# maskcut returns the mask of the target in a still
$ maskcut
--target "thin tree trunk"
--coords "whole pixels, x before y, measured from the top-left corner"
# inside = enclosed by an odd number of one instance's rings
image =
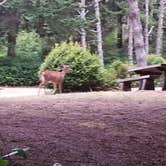
[[[142,26],[140,18],[140,12],[138,7],[138,3],[137,0],[128,0],[129,8],[129,15],[130,23],[132,24],[133,30],[134,46],[136,57],[138,67],[139,66],[146,66],[147,64],[145,48],[144,37],[143,38]]]
[[[16,34],[12,32],[8,32],[7,36],[8,34],[7,38],[8,42],[8,49],[7,56],[15,58],[13,57],[16,57]]]
[[[129,65],[133,65],[133,28],[131,22],[130,24],[130,20],[128,17],[128,63]]]
[[[80,16],[83,21],[86,21],[86,13],[85,8],[86,0],[81,0],[80,6],[81,8]],[[86,37],[86,33],[85,28],[81,28],[81,44],[84,49],[88,48],[87,47]]]
[[[162,52],[163,42],[163,27],[164,13],[164,0],[160,0],[159,15],[158,19],[159,17],[158,24],[157,34],[156,45],[156,55],[161,56]]]
[[[36,32],[41,36],[39,37],[44,37],[45,36],[44,23],[45,22],[43,17],[41,16],[39,16],[38,19],[36,27]]]
[[[102,36],[101,21],[100,17],[100,13],[99,0],[94,0],[95,4],[94,3],[95,7],[95,14],[97,22],[96,24],[97,36],[97,44],[98,52],[100,59],[102,68],[104,65],[104,61],[103,52],[103,48],[102,43],[103,45]]]
[[[150,54],[149,53],[149,0],[145,0],[145,18],[146,16],[145,20],[146,18],[145,25],[145,47],[146,55]]]
[[[18,11],[16,10],[11,11],[8,15],[8,16],[10,20],[8,23],[8,31],[7,35],[8,47],[7,56],[14,57],[16,57],[16,40],[19,27],[20,21],[20,15]]]
[[[117,39],[117,46],[118,48],[122,48],[123,46],[123,36],[122,23],[122,15],[119,15],[117,19],[118,21],[117,25],[118,23],[118,27],[116,28],[118,28]]]

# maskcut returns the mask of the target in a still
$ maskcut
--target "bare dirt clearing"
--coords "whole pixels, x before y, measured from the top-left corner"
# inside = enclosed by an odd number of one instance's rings
[[[13,148],[20,147],[31,147],[27,160],[17,160],[16,162],[26,166],[52,166],[55,162],[59,162],[64,166],[153,166],[166,166],[166,92],[159,92],[149,91],[147,92],[104,92],[82,93],[59,94],[54,96],[47,95],[38,97],[33,96],[9,98],[1,98],[0,105],[0,133],[4,140],[0,142],[0,145],[6,146],[7,151]]]

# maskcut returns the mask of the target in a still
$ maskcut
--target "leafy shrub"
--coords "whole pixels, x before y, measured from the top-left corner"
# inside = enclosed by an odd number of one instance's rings
[[[35,85],[39,82],[38,75],[38,70],[41,63],[41,61],[39,57],[24,57],[26,56],[21,57],[19,56],[14,59],[12,59],[8,57],[0,57],[0,85],[7,86],[5,85],[12,86],[30,86]]]
[[[111,88],[116,86],[116,82],[117,76],[116,78],[116,73],[115,68],[114,70],[111,66],[107,68],[102,70],[101,73],[102,82],[102,86],[105,90],[105,88],[110,88],[111,86]]]
[[[41,55],[42,51],[42,41],[39,36],[38,34],[33,31],[31,32],[21,31],[18,35],[16,43],[16,48],[17,56],[37,56]]]
[[[110,65],[106,67],[106,68],[101,71],[101,75],[102,83],[101,87],[103,87],[103,89],[109,89],[116,88],[117,86],[117,79],[119,78],[123,78],[127,77],[128,65],[118,60],[116,61],[115,61]]]
[[[71,66],[72,70],[72,71],[67,78],[66,76],[64,88],[65,87],[69,88],[65,90],[81,90],[81,91],[85,90],[89,90],[89,88],[92,88],[99,85],[100,83],[100,64],[98,56],[90,53],[89,51],[85,50],[82,48],[76,43],[71,42],[69,43],[62,43],[58,45],[54,48],[52,50],[46,58],[43,64],[41,65],[39,73],[47,69],[56,70],[58,70],[61,64],[67,64]]]
[[[17,51],[17,55],[14,59],[9,57],[1,56],[0,57],[0,85],[17,86],[30,86],[35,85],[39,82],[38,73],[39,67],[41,64],[41,60],[42,44],[41,40],[38,35],[34,32],[27,32],[21,31],[23,32],[20,32],[17,38],[17,46],[16,44]]]
[[[166,61],[163,57],[152,54],[151,53],[148,57],[148,63],[149,65],[158,64],[166,64]]]
[[[111,66],[112,66],[112,67],[116,72],[116,78],[123,78],[127,77],[128,71],[128,65],[127,64],[122,62],[122,61],[117,60],[113,62]]]

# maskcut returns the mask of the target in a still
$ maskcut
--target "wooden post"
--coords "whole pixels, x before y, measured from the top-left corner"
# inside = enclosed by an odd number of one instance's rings
[[[148,78],[150,79],[144,79],[141,83],[141,88],[140,86],[141,90],[154,90],[155,88],[154,83],[154,79],[152,78]]]
[[[166,89],[166,71],[164,71],[163,74],[163,83],[162,90],[165,91]]]

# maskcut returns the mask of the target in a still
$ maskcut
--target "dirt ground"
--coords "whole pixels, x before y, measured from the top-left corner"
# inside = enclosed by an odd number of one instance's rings
[[[166,92],[157,91],[123,92],[113,92],[108,92],[74,93],[67,94],[47,95],[36,96],[0,97],[0,145],[6,148],[4,153],[9,152],[11,149],[21,147],[30,147],[27,160],[22,160],[17,157],[12,157],[10,160],[17,166],[51,166],[57,162],[62,164],[62,166],[166,166]]]

